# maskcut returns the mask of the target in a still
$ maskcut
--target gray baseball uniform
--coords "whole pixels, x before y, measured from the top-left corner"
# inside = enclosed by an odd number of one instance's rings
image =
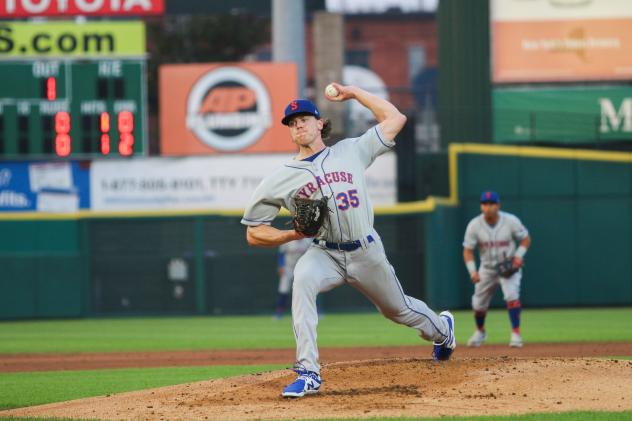
[[[497,264],[506,258],[513,256],[516,249],[516,241],[521,241],[529,235],[527,230],[517,217],[509,213],[500,211],[498,222],[492,227],[485,220],[482,214],[472,219],[469,223],[466,230],[463,245],[467,249],[473,250],[478,247],[480,259],[480,265],[479,269],[480,281],[475,284],[474,293],[472,297],[472,308],[476,311],[483,311],[487,310],[495,291],[500,283],[505,301],[519,300],[522,269],[507,279],[503,278],[498,275],[495,268]]]
[[[388,261],[380,237],[373,228],[374,216],[366,185],[364,171],[376,158],[394,146],[394,142],[385,140],[379,125],[371,128],[360,137],[344,139],[333,146],[327,147],[310,160],[294,161],[289,162],[264,179],[255,192],[242,220],[243,224],[253,226],[271,223],[282,206],[293,212],[294,207],[292,198],[296,196],[310,198],[328,197],[329,214],[315,242],[298,261],[294,274],[292,313],[297,350],[296,355],[297,365],[314,372],[320,372],[316,335],[318,319],[316,300],[318,294],[347,283],[363,293],[378,309],[386,317],[398,323],[413,327],[424,339],[442,342],[450,333],[445,319],[440,317],[422,301],[405,295],[392,267]],[[336,247],[333,243],[344,243],[345,248],[352,244],[346,251],[329,247]]]

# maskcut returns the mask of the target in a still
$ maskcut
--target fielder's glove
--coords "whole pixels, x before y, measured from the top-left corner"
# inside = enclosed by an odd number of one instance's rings
[[[509,278],[520,269],[513,265],[513,258],[507,258],[496,265],[496,270],[499,276],[505,278]]]
[[[324,197],[318,200],[295,197],[294,199],[294,211],[292,223],[295,230],[296,231],[306,236],[311,237],[316,236],[323,224],[325,216],[328,211],[327,203],[328,199]]]

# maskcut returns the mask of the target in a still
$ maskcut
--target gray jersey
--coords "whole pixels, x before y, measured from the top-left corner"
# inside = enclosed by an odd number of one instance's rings
[[[469,223],[466,230],[463,245],[464,247],[472,250],[478,246],[481,263],[481,267],[487,269],[493,269],[496,264],[508,257],[513,256],[516,249],[516,241],[520,241],[528,236],[528,232],[526,228],[517,217],[512,214],[500,211],[498,221],[495,226],[491,227],[485,220],[482,214],[472,219]]]
[[[378,124],[357,138],[347,138],[330,147],[327,147],[317,155],[313,161],[299,160],[292,160],[264,179],[255,191],[242,220],[242,224],[253,226],[271,223],[283,206],[291,212],[294,210],[293,197],[300,197],[316,199],[327,196],[330,211],[317,237],[331,242],[344,242],[357,240],[366,236],[372,230],[374,219],[373,208],[368,195],[364,173],[366,169],[376,158],[394,146],[394,142],[385,139]]]

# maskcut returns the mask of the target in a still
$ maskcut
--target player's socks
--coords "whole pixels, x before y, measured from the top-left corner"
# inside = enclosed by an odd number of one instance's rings
[[[512,328],[512,331],[519,334],[520,332],[520,321],[521,305],[520,300],[514,300],[512,301],[507,301],[507,307],[510,320]]]
[[[277,298],[276,309],[276,316],[278,317],[282,317],[286,307],[289,296],[289,294],[285,294],[279,293]]]
[[[486,311],[475,311],[474,314],[475,321],[476,323],[477,329],[483,332],[485,331],[484,327],[486,315]]]

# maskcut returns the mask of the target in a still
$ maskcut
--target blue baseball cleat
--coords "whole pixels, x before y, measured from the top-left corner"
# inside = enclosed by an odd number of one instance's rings
[[[302,397],[307,394],[313,394],[318,393],[322,382],[322,380],[319,374],[315,372],[300,368],[295,368],[294,370],[298,375],[297,379],[283,390],[282,395],[284,397]]]
[[[448,311],[444,311],[439,314],[439,316],[445,319],[448,325],[449,329],[449,335],[444,341],[440,343],[434,342],[434,344],[432,356],[434,360],[444,361],[449,360],[456,346],[455,332],[454,323],[454,318],[452,314]]]

